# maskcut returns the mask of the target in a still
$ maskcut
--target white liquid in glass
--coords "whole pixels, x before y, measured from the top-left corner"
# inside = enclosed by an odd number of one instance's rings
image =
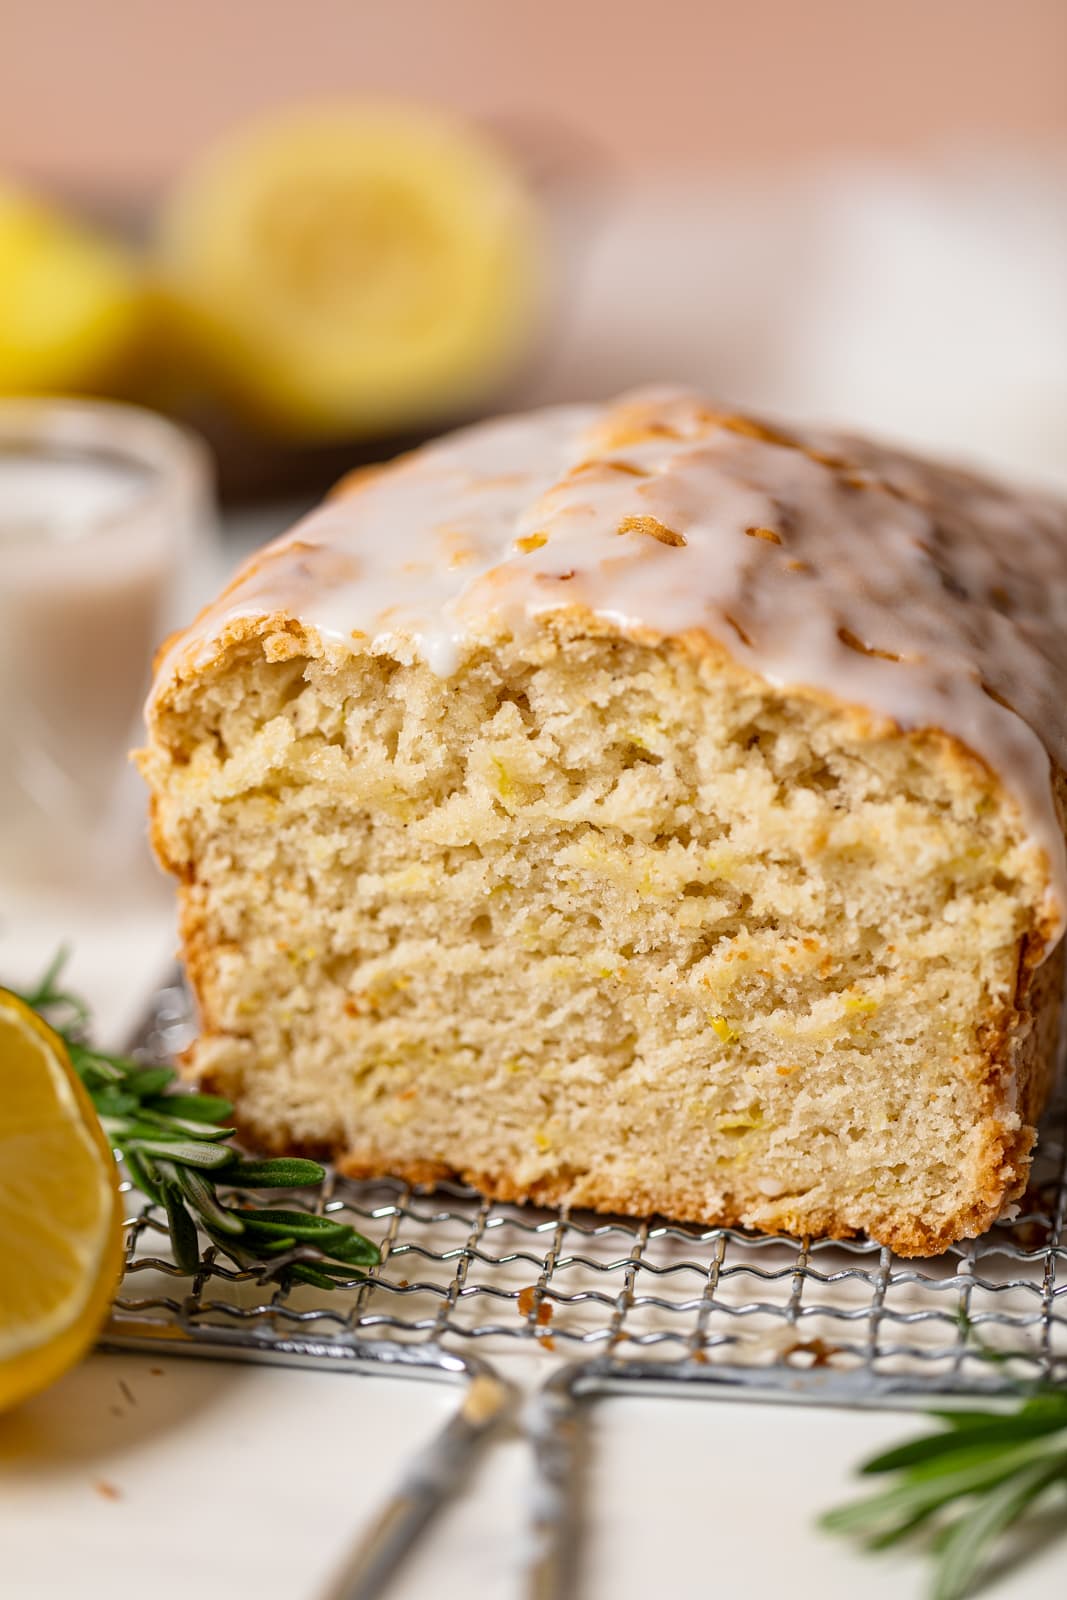
[[[154,649],[165,626],[166,603],[174,581],[178,550],[165,508],[153,494],[154,474],[118,457],[37,453],[0,453],[0,879],[57,876],[94,864],[80,859],[95,850],[93,828],[102,821],[119,781]]]

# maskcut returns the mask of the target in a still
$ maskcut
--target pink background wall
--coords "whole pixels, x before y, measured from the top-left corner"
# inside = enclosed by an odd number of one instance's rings
[[[1067,4],[1060,0],[545,0],[0,0],[0,165],[35,176],[106,189],[149,184],[230,123],[277,104],[356,91],[398,93],[450,104],[483,116],[541,121],[587,140],[622,167],[781,165],[832,152],[916,155],[949,147],[1067,148]]]

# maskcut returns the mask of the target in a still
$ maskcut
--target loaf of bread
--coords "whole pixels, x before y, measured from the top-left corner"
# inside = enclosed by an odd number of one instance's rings
[[[158,856],[179,877],[185,963],[203,1019],[188,1071],[232,1099],[243,1134],[261,1149],[327,1152],[351,1175],[399,1174],[421,1183],[456,1174],[491,1196],[841,1238],[863,1232],[905,1254],[929,1254],[986,1229],[1022,1191],[1055,1057],[1067,877],[1062,812],[1067,746],[1067,518],[1058,504],[854,439],[774,427],[660,390],[480,425],[350,481],[288,536],[259,555],[159,661],[144,753]]]

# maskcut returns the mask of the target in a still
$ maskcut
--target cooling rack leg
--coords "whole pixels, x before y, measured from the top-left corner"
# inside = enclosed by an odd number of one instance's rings
[[[471,1381],[460,1407],[442,1430],[413,1458],[400,1483],[322,1596],[322,1600],[375,1600],[433,1518],[460,1489],[477,1454],[493,1429],[511,1409],[514,1393],[504,1381],[484,1371]]]
[[[570,1600],[577,1590],[580,1520],[579,1465],[581,1441],[579,1396],[586,1364],[571,1364],[555,1372],[530,1401],[525,1430],[533,1452],[535,1479],[531,1517],[531,1542],[525,1600]]]

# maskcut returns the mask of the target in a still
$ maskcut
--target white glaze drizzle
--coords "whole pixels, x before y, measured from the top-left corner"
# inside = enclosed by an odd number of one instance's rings
[[[884,716],[905,730],[936,726],[957,737],[997,771],[1050,865],[1049,911],[1058,937],[1067,904],[1067,854],[1052,791],[1049,755],[1067,768],[1067,510],[1063,505],[849,437],[771,428],[718,411],[688,392],[655,389],[600,407],[562,407],[474,427],[432,444],[330,501],[246,565],[236,581],[172,648],[159,666],[153,699],[179,671],[205,662],[234,621],[276,615],[295,618],[334,644],[383,650],[406,638],[439,675],[449,676],[490,624],[520,633],[546,612],[579,604],[622,628],[669,636],[698,628],[721,642],[736,659],[778,686],[816,689]]]

